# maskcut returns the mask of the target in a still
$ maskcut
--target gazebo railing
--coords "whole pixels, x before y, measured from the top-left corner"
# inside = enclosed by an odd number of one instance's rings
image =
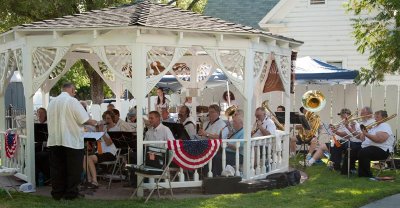
[[[23,180],[28,181],[28,175],[27,175],[29,171],[27,169],[27,158],[31,155],[28,155],[26,150],[27,144],[27,137],[24,135],[18,135],[16,151],[13,156],[14,157],[9,158],[6,156],[5,141],[5,136],[6,132],[2,131],[0,131],[0,140],[1,162],[1,166],[8,168],[17,168],[18,172],[15,176]]]
[[[250,157],[250,165],[246,166],[251,169],[247,172],[251,174],[242,180],[264,178],[268,175],[274,173],[287,171],[288,167],[289,147],[289,135],[282,133],[277,136],[265,136],[250,139],[251,146]],[[211,177],[215,177],[212,173],[212,159],[208,164],[208,172],[203,174],[200,168],[189,172],[179,168],[176,169],[176,175],[174,180],[170,183],[173,188],[195,187],[201,187],[203,182],[202,179],[204,176]],[[243,169],[244,165],[240,164],[239,150],[242,144],[244,145],[247,141],[244,139],[231,139],[227,140],[222,140],[221,148],[222,160],[222,164],[221,171],[226,167],[226,149],[229,143],[234,144],[236,148],[235,153],[235,163],[234,167],[236,176],[241,176],[244,171]],[[166,144],[166,141],[144,141],[143,144],[149,145],[160,144]],[[155,186],[154,181],[151,180],[143,185],[144,188],[151,188]],[[159,185],[167,186],[167,182],[164,182]]]

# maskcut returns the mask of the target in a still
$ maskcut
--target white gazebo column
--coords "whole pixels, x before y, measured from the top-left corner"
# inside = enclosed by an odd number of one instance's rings
[[[49,97],[49,92],[45,92],[41,87],[41,91],[40,89],[42,96],[42,107],[46,109],[48,108],[49,101],[50,101],[49,99],[50,95]]]
[[[26,158],[25,156],[26,168],[27,182],[32,183],[35,187],[35,163],[34,134],[34,126],[33,97],[34,92],[32,92],[33,77],[32,56],[32,49],[29,45],[25,45],[22,50],[23,64],[23,80],[25,100],[26,118],[26,134],[27,138],[26,143]]]
[[[133,70],[132,83],[132,87],[131,91],[136,99],[137,109],[137,164],[143,164],[143,142],[144,138],[143,133],[144,128],[143,115],[144,110],[146,107],[146,90],[144,90],[146,85],[146,54],[147,52],[145,44],[136,44],[132,46],[132,62]],[[142,188],[138,190],[137,195],[141,197],[143,196],[143,190]],[[138,177],[138,181],[142,180]]]
[[[4,93],[2,92],[0,92],[1,93],[0,96],[0,107],[1,105],[0,110],[0,131],[4,131],[6,126],[5,125],[5,110],[6,112],[5,102]],[[4,145],[0,144],[1,147],[4,147],[2,146]],[[2,152],[4,152],[3,150]]]
[[[244,143],[243,172],[243,179],[250,179],[250,167],[251,145],[251,129],[252,131],[251,117],[253,114],[252,104],[254,85],[253,69],[254,63],[254,51],[248,48],[246,51],[245,63],[244,80],[244,97],[245,99],[243,111],[244,109],[244,133],[246,142]]]

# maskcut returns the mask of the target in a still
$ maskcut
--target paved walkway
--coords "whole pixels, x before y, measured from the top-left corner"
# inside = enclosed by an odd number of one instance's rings
[[[371,203],[361,207],[362,208],[396,208],[400,207],[400,194],[396,194],[391,196],[390,196],[377,201]]]

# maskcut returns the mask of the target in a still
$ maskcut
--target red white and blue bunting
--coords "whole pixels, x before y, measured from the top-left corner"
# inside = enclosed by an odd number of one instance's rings
[[[168,140],[167,145],[168,143],[168,149],[174,151],[173,161],[183,169],[191,170],[196,169],[202,167],[210,161],[214,157],[217,152],[219,148],[221,143],[221,139],[215,139],[213,140]]]
[[[7,158],[13,158],[16,151],[17,147],[18,134],[17,133],[13,133],[11,130],[7,130],[5,134],[5,150]]]

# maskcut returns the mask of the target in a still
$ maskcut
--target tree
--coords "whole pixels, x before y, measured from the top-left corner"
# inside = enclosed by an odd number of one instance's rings
[[[394,74],[399,72],[400,68],[400,18],[399,14],[400,8],[400,0],[349,0],[349,2],[345,4],[347,11],[351,12],[355,15],[353,27],[354,29],[353,33],[356,40],[355,42],[358,46],[357,50],[363,54],[369,51],[370,53],[368,60],[371,68],[363,67],[361,68],[359,76],[355,80],[357,84],[363,83],[366,85],[372,83],[378,83],[384,81],[385,74]]]

